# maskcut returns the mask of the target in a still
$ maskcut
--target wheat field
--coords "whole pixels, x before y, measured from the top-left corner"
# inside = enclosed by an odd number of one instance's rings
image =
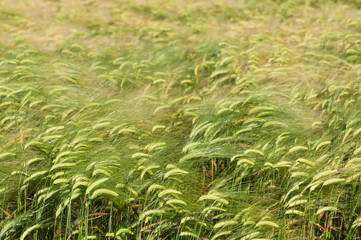
[[[64,0],[1,0],[0,7],[0,240],[53,239],[117,239],[121,240],[184,239],[214,240],[231,239],[280,239],[361,239],[361,0]]]

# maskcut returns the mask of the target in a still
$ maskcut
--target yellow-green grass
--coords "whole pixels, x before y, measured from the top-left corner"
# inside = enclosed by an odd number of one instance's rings
[[[360,238],[360,217],[361,118],[360,114],[361,50],[361,14],[359,1],[315,0],[227,0],[201,1],[179,0],[166,1],[156,0],[141,1],[125,0],[5,0],[0,2],[0,208],[0,239],[356,239]]]

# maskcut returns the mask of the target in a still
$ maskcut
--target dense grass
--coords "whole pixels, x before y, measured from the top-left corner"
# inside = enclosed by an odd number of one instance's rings
[[[159,1],[109,0],[105,1],[57,0],[5,0],[0,2],[0,175],[0,239],[273,239],[360,239],[361,213],[360,169],[361,165],[361,14],[359,1],[343,0],[246,0],[195,1],[187,0]]]

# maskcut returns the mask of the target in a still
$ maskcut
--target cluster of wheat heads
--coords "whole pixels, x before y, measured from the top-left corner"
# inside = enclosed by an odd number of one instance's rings
[[[361,235],[360,201],[361,129],[360,103],[361,53],[357,1],[296,1],[292,0],[278,1],[189,1],[185,0],[117,1],[18,1],[0,2],[0,21],[3,27],[0,31],[0,239],[284,239],[358,239]],[[40,17],[25,10],[38,11]]]

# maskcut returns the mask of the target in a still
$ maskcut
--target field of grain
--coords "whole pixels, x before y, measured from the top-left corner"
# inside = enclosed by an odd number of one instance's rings
[[[1,0],[0,7],[0,240],[53,239],[120,239],[124,240],[189,239],[209,240],[236,239],[313,239],[361,239],[361,1],[356,0]]]

